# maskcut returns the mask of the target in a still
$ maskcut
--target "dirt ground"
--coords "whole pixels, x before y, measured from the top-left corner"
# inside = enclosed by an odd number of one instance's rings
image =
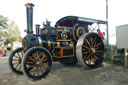
[[[109,64],[107,63],[103,63],[103,66],[97,69],[95,69],[91,70],[82,68],[78,63],[77,65],[72,67],[68,66],[64,66],[58,62],[54,62],[53,65],[52,69],[48,76],[44,79],[37,81],[33,81],[25,77],[27,76],[23,75],[20,75],[22,76],[17,75],[12,72],[11,71],[8,66],[8,57],[4,57],[6,58],[0,58],[0,85],[128,85],[128,67],[122,67],[114,65]]]

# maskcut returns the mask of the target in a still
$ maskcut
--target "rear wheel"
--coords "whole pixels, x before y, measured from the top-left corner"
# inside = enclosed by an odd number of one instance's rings
[[[103,42],[101,38],[98,34],[92,32],[92,33],[83,34],[80,38],[77,43],[76,50],[77,58],[79,62],[80,62],[82,66],[92,68],[96,68],[100,66],[102,64],[103,60],[104,50],[104,46]]]
[[[52,60],[50,52],[46,49],[42,47],[33,47],[28,50],[26,52],[23,59],[22,65],[24,74],[29,78],[30,78],[34,80],[39,80],[47,76],[51,69],[52,65]]]
[[[22,75],[23,73],[21,68],[21,64],[23,56],[24,55],[23,48],[19,48],[15,49],[10,55],[9,58],[9,66],[12,71],[17,74]]]

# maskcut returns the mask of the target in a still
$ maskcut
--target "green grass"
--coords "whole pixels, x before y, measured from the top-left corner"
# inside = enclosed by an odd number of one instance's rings
[[[122,63],[121,67],[122,66],[126,65],[125,64],[125,62],[124,58],[126,57],[122,56],[113,56],[114,59],[120,59]],[[104,57],[104,61],[107,62],[112,62],[111,57]]]
[[[114,58],[119,59],[121,60],[122,64],[123,67],[125,65],[125,61],[124,58],[126,57],[122,56],[114,56]]]
[[[111,62],[111,58],[109,57],[104,57],[104,61],[107,62]]]
[[[111,57],[107,57],[109,56],[111,56],[106,53],[104,53],[104,61],[107,62],[111,62]]]

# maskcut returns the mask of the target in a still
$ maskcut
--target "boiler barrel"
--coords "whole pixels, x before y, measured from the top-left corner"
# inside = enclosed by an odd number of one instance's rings
[[[43,40],[39,37],[38,36],[39,44],[42,48],[43,47],[47,48],[48,50],[52,50],[53,47],[58,46],[59,47],[60,46],[60,42],[56,42]]]

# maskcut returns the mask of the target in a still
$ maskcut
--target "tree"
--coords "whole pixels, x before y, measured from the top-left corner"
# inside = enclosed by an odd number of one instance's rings
[[[0,35],[2,35],[2,37],[4,37],[6,39],[7,43],[10,43],[14,41],[19,41],[21,37],[20,31],[17,25],[17,23],[16,25],[14,21],[10,21],[8,24],[7,29],[7,31],[1,32]]]
[[[1,15],[0,16],[0,26],[4,28],[8,28],[7,27],[8,18]]]
[[[8,19],[5,17],[1,15],[0,16],[0,38],[3,38],[3,30],[6,29],[7,29],[7,25]]]
[[[0,15],[0,38],[5,38],[8,44],[9,43],[10,43],[14,41],[19,41],[21,38],[20,32],[18,27],[17,24],[13,21],[7,22],[9,21],[8,18]],[[5,29],[5,30],[4,31],[4,29]]]

